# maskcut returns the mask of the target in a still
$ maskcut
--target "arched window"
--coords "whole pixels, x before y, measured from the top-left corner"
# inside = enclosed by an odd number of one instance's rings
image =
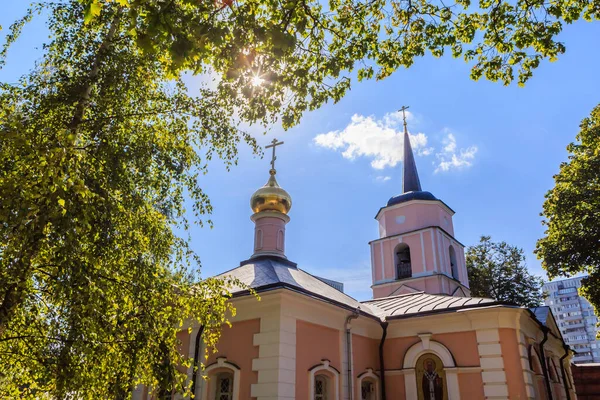
[[[201,399],[206,400],[239,400],[240,374],[241,371],[237,365],[229,361],[224,357],[219,357],[215,363],[211,364],[205,368],[204,372],[208,379],[202,382],[202,395]]]
[[[309,369],[309,394],[308,398],[311,400],[339,400],[339,371],[335,368],[331,366],[329,360],[324,359],[318,364]]]
[[[360,395],[359,400],[379,400],[379,377],[375,374],[371,368],[367,368],[365,372],[362,373],[357,376],[357,392]]]
[[[257,229],[256,231],[255,246],[255,250],[258,250],[262,248],[263,246],[263,233],[261,229]]]
[[[215,396],[214,400],[233,400],[233,374],[229,372],[224,372],[217,375],[216,384],[216,389]]]
[[[361,384],[361,400],[375,400],[376,396],[375,389],[375,383],[370,380],[364,380]]]
[[[277,249],[281,251],[284,251],[284,234],[283,230],[279,230],[277,236]]]
[[[395,249],[394,253],[395,255],[396,275],[396,279],[403,279],[412,277],[412,272],[410,250],[409,246],[405,243],[400,243]]]
[[[315,377],[314,396],[314,400],[329,400],[329,394],[330,386],[328,377],[324,375],[316,375]]]
[[[451,273],[453,278],[457,280],[459,280],[459,276],[458,265],[456,257],[456,253],[453,246],[451,244],[449,247],[449,256],[451,268]]]

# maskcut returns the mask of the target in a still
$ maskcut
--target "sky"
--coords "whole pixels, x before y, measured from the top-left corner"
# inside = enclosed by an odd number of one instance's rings
[[[277,149],[277,178],[279,183],[294,199],[286,234],[286,255],[303,270],[345,283],[345,292],[360,300],[371,298],[370,256],[368,242],[378,237],[376,214],[389,198],[401,192],[402,160],[401,120],[396,110],[405,105],[409,106],[408,126],[423,189],[431,192],[455,210],[454,223],[456,239],[468,246],[476,244],[481,235],[491,235],[494,241],[504,241],[524,249],[530,271],[541,276],[545,274],[533,252],[536,242],[544,233],[540,215],[545,194],[553,185],[553,176],[568,156],[566,146],[575,139],[580,121],[600,102],[600,23],[578,23],[566,26],[560,37],[568,51],[554,63],[543,62],[524,88],[469,79],[469,66],[461,59],[422,57],[409,69],[402,69],[383,81],[355,83],[345,99],[304,115],[299,125],[287,131],[276,126],[266,135],[257,136],[260,144],[265,145],[275,137],[286,143]],[[253,192],[268,180],[269,157],[257,158],[243,145],[238,165],[228,172],[222,163],[214,162],[199,183],[211,198],[213,228],[195,226],[191,227],[192,246],[202,260],[202,277],[211,276],[235,267],[251,256],[253,248],[253,226],[249,201]],[[24,36],[9,53],[8,64],[0,73],[0,81],[13,81],[29,70],[41,55],[39,47],[47,35],[41,18],[25,29]],[[25,3],[8,1],[0,17],[2,40],[9,24],[24,11]]]

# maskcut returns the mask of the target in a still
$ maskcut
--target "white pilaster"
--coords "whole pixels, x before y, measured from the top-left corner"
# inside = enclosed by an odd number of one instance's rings
[[[478,345],[478,349],[482,371],[482,377],[484,385],[484,394],[487,399],[508,399],[508,389],[500,340],[498,329],[477,329],[476,333]]]
[[[277,308],[275,312],[262,316],[260,323],[260,332],[254,335],[253,342],[255,346],[259,346],[259,357],[252,361],[252,370],[258,372],[258,383],[251,385],[251,396],[261,400],[292,400],[295,396],[296,352],[296,319],[282,313],[281,308]]]

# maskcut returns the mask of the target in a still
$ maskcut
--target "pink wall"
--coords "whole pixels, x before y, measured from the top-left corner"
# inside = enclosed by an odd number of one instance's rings
[[[352,337],[353,362],[354,376],[356,377],[370,368],[376,371],[379,369],[379,360],[378,353],[379,339],[375,339],[353,334]]]
[[[402,375],[386,375],[385,379],[386,389],[386,396],[387,400],[413,400],[411,399],[406,399],[405,389],[404,376]]]
[[[340,345],[340,331],[300,320],[297,320],[296,327],[296,345],[298,350],[296,354],[296,399],[308,399],[308,377],[309,369],[314,366],[321,363],[322,358],[330,360],[330,365],[342,373],[341,368]]]
[[[478,371],[477,373],[459,373],[458,376],[460,396],[463,399],[475,400],[480,399],[485,399],[482,376]],[[510,397],[511,399],[514,397]]]
[[[476,334],[474,331],[465,331],[461,332],[438,334],[433,335],[430,339],[441,343],[448,348],[448,349],[453,355],[457,365],[462,367],[479,366],[479,357]]]
[[[184,331],[180,331],[176,334],[177,338],[180,342],[178,349],[179,353],[183,355],[184,357],[188,357],[189,353],[190,336],[187,330],[182,330]],[[178,366],[177,369],[181,372],[185,373],[187,370],[187,368],[183,366]]]
[[[258,382],[258,373],[252,370],[252,360],[259,357],[259,347],[253,345],[253,335],[260,332],[260,319],[254,319],[252,320],[244,321],[233,323],[231,329],[226,325],[223,326],[221,337],[217,346],[219,352],[210,354],[206,365],[210,365],[216,361],[217,357],[227,357],[228,361],[236,364],[241,369],[240,388],[240,399],[250,399],[250,394],[251,384]]]
[[[384,209],[379,217],[380,225],[385,225],[385,232],[386,236],[390,236],[431,226],[439,226],[454,236],[452,216],[448,213],[437,203],[431,203],[427,204],[419,203],[412,204],[408,204],[402,207],[391,209]],[[400,222],[404,216],[404,222]]]
[[[283,219],[275,217],[262,217],[255,220],[255,242],[254,247],[255,253],[266,252],[275,252],[280,254],[284,254],[285,246],[285,227],[286,223]],[[283,235],[283,238],[280,238],[278,244],[278,235]],[[263,215],[259,213],[254,215]]]
[[[499,330],[500,341],[504,362],[504,368],[506,375],[509,394],[509,398],[519,398],[526,399],[527,395],[521,362],[519,349],[517,341],[517,335],[515,329],[501,328]]]
[[[400,338],[387,338],[384,344],[384,348],[385,366],[386,370],[395,369],[402,369],[404,357],[407,350],[414,344],[420,342],[419,337],[402,337]]]

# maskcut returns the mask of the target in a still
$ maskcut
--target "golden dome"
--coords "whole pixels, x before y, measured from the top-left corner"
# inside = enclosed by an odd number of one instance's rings
[[[290,211],[292,204],[291,196],[283,189],[279,186],[275,178],[276,170],[270,169],[270,177],[267,183],[252,195],[250,203],[252,210],[256,213],[263,211],[277,211],[286,214]]]

